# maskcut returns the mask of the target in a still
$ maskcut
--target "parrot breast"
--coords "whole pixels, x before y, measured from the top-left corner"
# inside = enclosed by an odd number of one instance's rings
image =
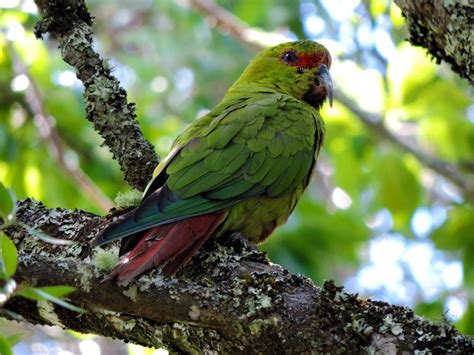
[[[263,242],[273,231],[278,226],[284,224],[295,207],[297,202],[305,187],[302,183],[297,189],[277,198],[261,197],[248,199],[241,202],[230,208],[222,227],[217,236],[226,235],[235,232],[240,233],[253,243],[257,244]]]

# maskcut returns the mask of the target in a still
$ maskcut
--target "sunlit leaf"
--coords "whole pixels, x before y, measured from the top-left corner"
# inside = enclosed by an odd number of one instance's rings
[[[427,57],[424,49],[414,47],[404,41],[399,46],[395,55],[390,58],[387,71],[388,81],[391,87],[389,100],[399,107],[410,103],[416,100],[420,95],[420,90],[427,87],[435,81],[436,77],[436,65]]]
[[[15,198],[13,193],[12,190],[7,188],[0,182],[0,216],[4,221],[8,221],[8,216],[14,212],[15,202]]]
[[[8,339],[9,338],[5,337],[1,332],[0,334],[0,354],[5,355],[13,355],[12,349],[12,345]]]
[[[6,281],[15,273],[17,265],[17,250],[15,245],[4,233],[0,232],[0,278]]]
[[[402,12],[398,6],[395,6],[392,2],[392,4],[390,7],[390,18],[394,26],[394,27],[398,28],[403,26],[404,25],[404,21],[403,17]]]
[[[388,5],[388,1],[386,0],[374,0],[370,1],[370,11],[373,17],[376,18],[383,13],[384,13]]]

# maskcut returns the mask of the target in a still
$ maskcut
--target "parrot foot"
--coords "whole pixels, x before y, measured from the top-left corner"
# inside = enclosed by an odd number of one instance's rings
[[[244,250],[249,251],[258,251],[256,244],[252,242],[247,239],[241,234],[237,232],[234,232],[229,236],[228,241],[229,245],[234,248],[237,252],[240,252]]]

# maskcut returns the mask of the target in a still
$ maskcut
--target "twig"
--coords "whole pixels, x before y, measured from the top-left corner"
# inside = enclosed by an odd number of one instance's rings
[[[54,120],[46,111],[43,102],[43,98],[26,66],[21,60],[10,42],[7,40],[7,47],[14,64],[14,71],[16,75],[22,74],[26,76],[30,83],[25,92],[25,101],[34,117],[34,122],[37,128],[39,136],[45,141],[53,158],[57,161],[60,167],[79,187],[82,192],[102,210],[105,212],[109,211],[114,205],[113,203],[102,191],[79,167],[68,162],[64,152],[71,149],[62,139],[55,125]]]
[[[290,40],[285,35],[272,32],[267,32],[258,28],[251,27],[234,15],[218,5],[213,0],[189,0],[193,7],[209,18],[212,22],[214,24],[223,31],[242,42],[255,48],[262,48],[278,44]]]
[[[335,93],[335,98],[342,103],[361,120],[363,124],[376,132],[381,136],[411,154],[421,163],[446,178],[454,184],[461,190],[464,197],[469,200],[474,200],[474,183],[459,170],[455,165],[426,153],[416,145],[409,143],[388,128],[379,117],[382,116],[362,110],[344,93],[339,90]],[[276,39],[281,38],[280,42],[289,41],[292,39],[274,33],[252,28],[232,14],[211,0],[190,0],[191,5],[212,21],[221,31],[227,33],[238,40],[252,46],[257,46],[261,49],[275,44]]]
[[[85,88],[84,95],[87,117],[93,124],[95,129],[103,138],[115,158],[119,163],[125,179],[133,188],[143,190],[151,177],[154,168],[159,160],[151,145],[144,137],[135,118],[135,105],[127,102],[127,94],[118,81],[112,74],[108,65],[93,48],[91,27],[92,19],[86,8],[84,0],[51,0],[44,2],[44,9],[45,13],[42,20],[38,22],[35,28],[35,34],[39,38],[48,32],[58,40],[63,60],[75,68],[78,77],[83,83]]]
[[[383,122],[380,115],[369,112],[362,109],[351,99],[344,92],[338,91],[335,95],[336,99],[343,104],[362,121],[365,125],[369,127],[382,137],[390,141],[402,149],[410,153],[425,166],[430,168],[446,178],[456,185],[463,193],[464,197],[470,200],[474,200],[474,183],[461,173],[456,166],[448,162],[435,157],[425,152],[414,144],[407,141],[390,130]]]

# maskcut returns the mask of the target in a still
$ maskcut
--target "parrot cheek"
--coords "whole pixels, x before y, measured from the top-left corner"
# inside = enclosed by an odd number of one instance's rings
[[[312,106],[319,109],[328,97],[330,106],[332,106],[333,100],[333,89],[332,80],[326,65],[322,64],[319,69],[319,72],[316,76],[314,84],[310,88],[308,92],[304,95],[303,100]]]
[[[304,95],[303,100],[307,103],[315,108],[319,109],[323,104],[327,97],[327,93],[325,87],[316,83],[317,84],[311,86],[308,92]]]

